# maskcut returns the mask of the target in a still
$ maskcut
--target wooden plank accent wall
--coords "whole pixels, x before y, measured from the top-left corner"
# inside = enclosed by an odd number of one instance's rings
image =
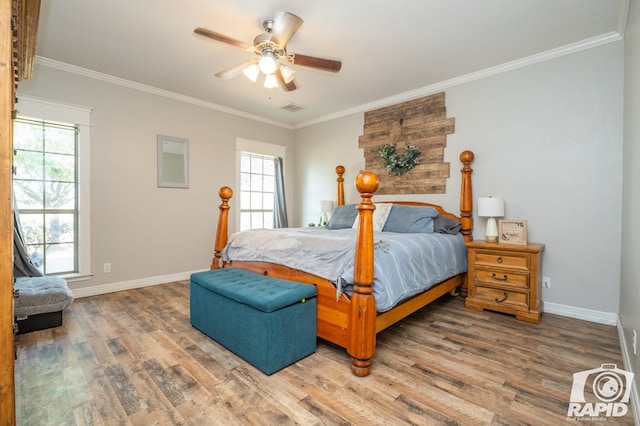
[[[363,133],[359,138],[359,147],[364,150],[365,168],[377,174],[380,180],[380,185],[377,194],[438,194],[446,192],[446,181],[450,174],[450,164],[444,162],[444,149],[446,145],[446,135],[454,133],[455,127],[455,119],[446,117],[445,94],[442,92],[437,94],[375,110],[366,112]],[[403,153],[407,145],[414,145],[421,150],[420,163],[403,175],[397,176],[386,171],[379,152],[380,146],[396,143],[396,152]]]
[[[12,116],[14,105],[14,76],[12,6],[12,0],[0,0],[0,138],[0,425],[15,425],[14,363],[13,308],[13,236],[11,192],[12,178],[12,133],[13,129]]]

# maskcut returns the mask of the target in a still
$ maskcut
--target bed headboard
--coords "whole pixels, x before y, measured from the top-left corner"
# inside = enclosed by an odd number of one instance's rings
[[[461,228],[460,232],[464,237],[466,241],[473,241],[473,211],[472,174],[473,170],[470,166],[474,159],[474,153],[468,150],[462,152],[459,157],[463,165],[461,172],[460,203],[460,216],[445,210],[439,205],[424,202],[404,201],[385,201],[385,203],[389,203],[420,206],[429,206],[435,208],[441,215],[458,220],[461,224]],[[335,168],[337,176],[337,205],[345,205],[344,194],[344,180],[345,166],[339,165]]]

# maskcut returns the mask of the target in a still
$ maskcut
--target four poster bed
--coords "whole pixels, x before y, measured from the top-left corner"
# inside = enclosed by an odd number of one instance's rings
[[[358,376],[369,375],[376,346],[376,334],[447,293],[458,291],[466,297],[466,249],[463,243],[472,240],[472,171],[473,151],[464,151],[459,155],[463,166],[461,170],[460,216],[448,212],[436,205],[416,202],[388,201],[376,205],[371,202],[379,183],[376,174],[365,171],[358,175],[355,183],[362,200],[354,207],[357,211],[356,223],[348,229],[297,229],[298,234],[290,238],[299,242],[311,237],[307,245],[297,247],[282,235],[273,233],[281,230],[263,230],[264,235],[254,244],[246,239],[260,232],[246,231],[228,236],[229,200],[234,192],[228,187],[222,187],[219,192],[221,201],[214,253],[211,269],[234,267],[273,277],[314,285],[317,289],[317,336],[345,348],[351,357],[351,371]],[[461,258],[456,260],[454,253],[445,254],[444,264],[453,264],[456,269],[443,279],[439,278],[426,289],[414,290],[404,295],[392,297],[389,306],[380,307],[377,303],[378,293],[378,276],[387,275],[386,270],[378,269],[378,264],[382,264],[385,256],[392,258],[398,270],[404,273],[405,277],[392,276],[390,287],[402,287],[405,281],[411,284],[422,279],[416,279],[415,260],[406,265],[401,263],[406,255],[399,255],[391,250],[398,239],[408,239],[410,245],[422,247],[422,239],[433,238],[438,246],[451,244]],[[375,232],[385,230],[376,227],[376,209],[394,212],[395,206],[402,206],[431,209],[437,212],[433,215],[458,225],[455,232],[420,234],[415,233]],[[271,255],[285,245],[293,245],[295,253],[291,264],[272,259]],[[337,267],[340,271],[340,278],[330,279],[337,272],[322,273],[326,257],[340,257],[344,263]],[[343,179],[345,168],[339,165],[336,169],[338,186],[337,205],[345,210]],[[321,246],[320,239],[330,241],[326,254],[315,255],[309,247]],[[429,254],[418,255],[421,259],[436,257],[429,248]],[[240,254],[243,247],[251,252],[245,256]],[[383,203],[394,206],[384,210]],[[321,272],[314,273],[318,264]],[[403,218],[397,224],[403,226]]]

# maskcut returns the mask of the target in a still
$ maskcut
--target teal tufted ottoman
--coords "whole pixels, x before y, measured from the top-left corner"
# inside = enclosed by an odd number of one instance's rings
[[[191,324],[208,336],[247,361],[268,375],[277,371],[315,352],[316,348],[316,328],[317,306],[315,286],[273,278],[236,268],[226,268],[191,274],[190,284],[190,312]]]

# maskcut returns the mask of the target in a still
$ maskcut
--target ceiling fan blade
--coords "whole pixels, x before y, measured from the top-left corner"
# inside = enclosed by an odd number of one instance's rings
[[[280,67],[278,67],[274,73],[279,84],[282,86],[283,90],[287,92],[292,91],[297,89],[297,87],[292,79],[289,83],[286,83],[281,71]]]
[[[272,36],[271,40],[280,46],[285,47],[289,41],[297,32],[303,23],[303,19],[289,12],[278,12],[274,18],[273,28],[271,32]]]
[[[303,66],[309,67],[329,72],[336,73],[340,70],[342,65],[341,61],[332,60],[320,58],[304,55],[298,54],[294,54],[293,60],[293,64]]]
[[[257,62],[256,60],[252,59],[243,62],[243,63],[236,65],[224,70],[219,72],[214,75],[217,77],[223,79],[229,79],[234,77],[240,74],[244,68],[252,64]]]
[[[194,31],[194,33],[207,37],[211,39],[232,45],[243,49],[247,49],[253,46],[252,45],[238,40],[207,29],[202,27],[197,27]]]

